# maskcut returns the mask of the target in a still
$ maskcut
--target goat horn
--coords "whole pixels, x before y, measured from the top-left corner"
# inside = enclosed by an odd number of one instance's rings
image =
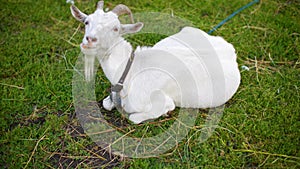
[[[104,2],[105,1],[99,1],[97,4],[97,9],[103,10]]]
[[[126,6],[122,4],[120,4],[116,6],[112,11],[114,13],[118,15],[119,16],[123,14],[128,14],[132,23],[134,23],[134,21],[132,13],[130,9]]]

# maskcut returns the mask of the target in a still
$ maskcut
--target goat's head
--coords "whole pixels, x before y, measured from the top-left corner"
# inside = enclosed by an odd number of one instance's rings
[[[71,10],[72,15],[79,21],[85,24],[85,34],[81,44],[81,49],[88,50],[93,50],[98,48],[102,48],[107,49],[111,47],[116,43],[120,36],[127,33],[134,33],[140,31],[144,24],[140,22],[134,23],[133,19],[133,15],[128,7],[122,4],[117,5],[114,9],[108,12],[104,12],[103,9],[104,2],[100,0],[97,4],[97,9],[93,14],[87,15],[80,11],[76,6],[72,5]],[[129,14],[132,24],[121,24],[118,17],[123,14]]]

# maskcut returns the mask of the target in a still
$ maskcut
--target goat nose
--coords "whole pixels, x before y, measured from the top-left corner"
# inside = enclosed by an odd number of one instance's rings
[[[86,39],[89,43],[94,42],[98,41],[96,40],[98,39],[93,37],[87,36]]]

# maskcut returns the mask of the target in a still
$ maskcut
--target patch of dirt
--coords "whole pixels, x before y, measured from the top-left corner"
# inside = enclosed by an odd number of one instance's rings
[[[103,105],[102,100],[98,102],[98,105],[102,114],[103,114],[105,119],[108,123],[113,125],[119,128],[126,127],[130,125],[130,123],[124,114],[122,114],[116,110],[114,108],[112,111],[108,111],[103,108],[102,103]]]
[[[49,160],[52,165],[52,167],[57,168],[63,169],[72,168],[105,168],[109,169],[120,165],[120,163],[124,158],[115,155],[104,149],[100,147],[95,143],[91,141],[90,145],[82,145],[82,149],[86,152],[88,152],[88,155],[82,156],[75,155],[69,152],[66,147],[68,143],[66,142],[71,140],[68,140],[61,137],[61,141],[58,144],[58,152],[53,152]],[[79,143],[83,138],[89,140],[89,137],[84,133],[84,129],[79,125],[74,113],[69,116],[69,121],[66,125],[64,129],[71,138],[70,139]],[[116,124],[124,124],[117,120]],[[111,114],[113,113],[108,113]],[[127,168],[129,167],[124,167]]]
[[[90,156],[78,156],[76,157],[71,155],[66,152],[62,152],[54,153],[54,154],[50,159],[53,165],[52,167],[57,168],[63,169],[72,168],[82,168],[80,167],[87,168],[106,168],[108,169],[113,168],[120,165],[121,158],[111,154],[105,150],[99,147],[94,143],[93,144],[86,146],[86,150],[90,152]]]

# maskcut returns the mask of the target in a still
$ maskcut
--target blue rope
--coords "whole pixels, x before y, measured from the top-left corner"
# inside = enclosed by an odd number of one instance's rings
[[[217,25],[211,29],[208,33],[208,34],[212,34],[212,33],[223,25],[228,21],[234,17],[236,15],[245,9],[255,4],[255,3],[259,3],[261,1],[259,0],[253,0],[253,1],[242,7],[237,10],[229,16],[222,21]]]

